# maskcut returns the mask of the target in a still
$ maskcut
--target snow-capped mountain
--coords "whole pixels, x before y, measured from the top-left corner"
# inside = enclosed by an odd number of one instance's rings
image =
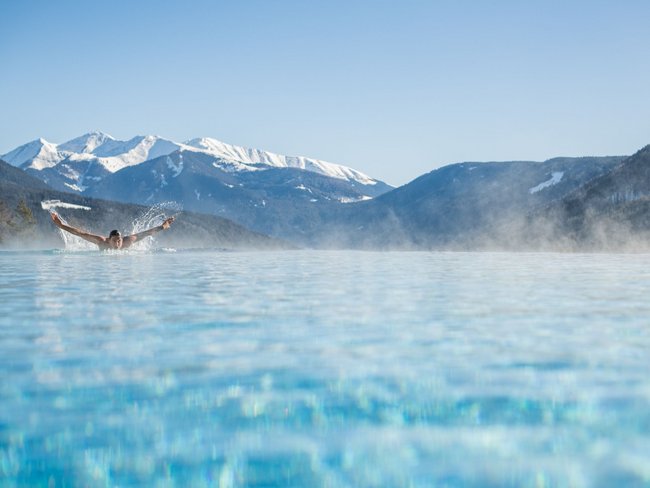
[[[357,181],[363,184],[370,185],[375,184],[377,181],[358,171],[348,167],[311,158],[296,156],[285,156],[257,149],[253,149],[227,144],[211,138],[199,138],[186,141],[186,145],[224,159],[242,162],[256,165],[261,164],[278,168],[297,168],[336,178]]]
[[[350,203],[372,199],[392,189],[389,185],[348,167],[312,158],[286,156],[265,151],[230,145],[211,138],[199,138],[180,143],[157,136],[138,136],[123,142],[101,132],[91,132],[61,144],[54,144],[42,139],[26,144],[0,157],[57,190],[110,200],[148,205],[168,201],[180,202],[185,209],[213,214],[232,219],[254,230],[299,241],[302,237],[302,220],[320,221],[320,215],[326,208],[345,206]]]
[[[92,162],[101,165],[108,173],[113,173],[122,169],[160,156],[169,154],[185,146],[157,136],[137,136],[127,141],[121,141],[101,132],[91,132],[61,144],[54,144],[41,138],[26,144],[0,157],[11,164],[24,169],[31,169],[39,171],[48,168],[52,168],[62,163],[67,163],[71,164]]]
[[[236,171],[250,171],[274,168],[296,168],[330,177],[359,183],[363,185],[374,185],[380,182],[352,168],[311,158],[296,156],[286,156],[260,150],[231,145],[211,138],[198,138],[182,143],[177,142],[157,136],[137,136],[127,141],[118,140],[107,134],[100,132],[91,132],[61,144],[56,144],[40,139],[27,143],[0,157],[11,164],[31,172],[56,188],[81,192],[106,175],[163,156],[169,155],[177,151],[188,151],[208,154],[219,159],[224,168]],[[36,173],[49,170],[42,174]]]
[[[0,157],[3,160],[14,166],[24,168],[27,166],[40,170],[54,166],[65,158],[59,152],[56,145],[41,138],[23,145],[1,156]]]

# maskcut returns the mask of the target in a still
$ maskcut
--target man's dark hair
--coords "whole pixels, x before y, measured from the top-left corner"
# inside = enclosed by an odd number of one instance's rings
[[[120,232],[117,230],[112,230],[109,235],[109,237],[117,236],[121,236]]]

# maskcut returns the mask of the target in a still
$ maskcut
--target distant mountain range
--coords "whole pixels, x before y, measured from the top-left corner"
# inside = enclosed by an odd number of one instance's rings
[[[379,181],[348,167],[302,156],[285,156],[257,149],[251,149],[227,144],[211,138],[197,138],[181,143],[157,136],[137,136],[127,141],[118,140],[103,132],[91,132],[61,144],[54,144],[41,138],[25,144],[3,155],[0,158],[12,165],[30,172],[58,190],[83,192],[108,175],[162,156],[188,153],[209,156],[215,169],[230,173],[257,172],[272,169],[300,169],[343,181],[356,186],[359,194],[374,196],[392,188]]]
[[[632,156],[556,158],[541,162],[471,162],[452,164],[430,172],[397,189],[350,168],[307,158],[294,158],[228,145],[212,139],[197,139],[180,144],[150,136],[119,142],[102,133],[91,133],[63,144],[52,145],[41,140],[24,145],[4,156],[28,174],[38,178],[38,184],[76,192],[76,198],[96,198],[147,205],[168,201],[180,202],[186,210],[228,218],[245,227],[302,246],[322,248],[415,249],[560,249],[634,249],[645,246],[650,225],[650,147],[646,147]]]
[[[304,243],[301,221],[317,218],[325,207],[370,199],[393,189],[388,185],[349,167],[305,157],[292,157],[226,144],[211,138],[194,139],[181,143],[155,136],[139,136],[126,141],[119,141],[102,132],[92,132],[58,145],[39,139],[23,145],[0,157],[57,190],[75,192],[89,197],[148,205],[169,201],[181,202],[186,210],[218,215],[235,221],[255,231]]]
[[[449,165],[426,174],[403,186],[374,199],[339,209],[328,215],[325,221],[309,231],[314,241],[323,246],[383,249],[485,249],[533,245],[524,239],[528,232],[529,216],[534,212],[566,197],[592,180],[608,173],[624,161],[625,156],[610,157],[556,158],[543,162],[518,161],[514,162],[461,163]]]

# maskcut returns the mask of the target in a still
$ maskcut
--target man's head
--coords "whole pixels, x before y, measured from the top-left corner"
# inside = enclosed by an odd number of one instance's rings
[[[111,248],[120,249],[122,246],[122,241],[123,243],[122,237],[119,231],[117,230],[112,230],[109,235],[107,242]]]

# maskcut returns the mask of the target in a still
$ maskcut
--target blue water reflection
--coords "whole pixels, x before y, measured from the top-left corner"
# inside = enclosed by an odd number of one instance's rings
[[[4,253],[0,260],[0,486],[126,486],[136,484],[174,486],[646,486],[650,485],[650,303],[650,256],[481,253],[281,252],[273,253],[184,252],[102,253]]]

